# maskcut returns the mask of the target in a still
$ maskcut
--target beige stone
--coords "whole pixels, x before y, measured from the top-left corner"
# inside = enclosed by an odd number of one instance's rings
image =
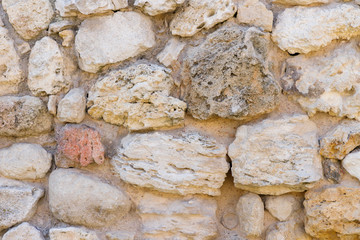
[[[16,42],[18,43],[14,43],[16,44],[16,48],[20,55],[23,55],[31,51],[31,48],[29,43],[25,41],[21,40],[21,41]]]
[[[64,31],[59,32],[59,36],[63,39],[62,46],[66,47],[70,47],[72,44],[75,38],[75,32],[73,30],[67,29],[66,30],[62,30]]]
[[[187,44],[175,38],[171,38],[167,43],[165,47],[157,56],[158,61],[167,67],[169,67],[173,62],[177,60],[179,55],[185,46]]]
[[[109,240],[134,240],[135,238],[135,234],[130,232],[125,231],[123,232],[111,232],[106,234],[106,239]]]
[[[61,99],[58,105],[57,113],[57,117],[61,122],[80,123],[85,117],[86,99],[85,94],[86,96],[84,89],[80,88],[75,88],[71,90],[63,97],[65,98]]]
[[[307,234],[304,230],[304,227],[302,222],[297,221],[293,219],[290,220],[285,222],[279,222],[275,223],[268,228],[266,232],[266,240],[297,240],[312,240],[313,238]]]
[[[286,195],[274,196],[267,196],[266,198],[265,205],[267,210],[276,218],[281,221],[285,221],[288,220],[292,213],[297,210],[301,208],[301,204],[298,199],[294,196],[290,194],[284,194]]]
[[[238,6],[237,21],[238,19],[239,23],[243,23],[259,27],[265,30],[266,31],[270,32],[272,31],[273,19],[273,15],[272,11],[268,10],[264,4],[258,0],[242,0]]]
[[[272,3],[287,5],[304,5],[319,4],[325,4],[331,2],[328,0],[272,0]]]
[[[188,4],[184,8],[183,10],[178,11],[173,19],[170,24],[170,29],[173,35],[178,35],[182,37],[190,37],[198,32],[203,29],[209,29],[213,27],[217,24],[225,21],[230,18],[234,16],[237,10],[236,5],[232,0],[220,0],[216,1],[210,0],[189,0]]]
[[[129,58],[134,57],[152,47],[155,45],[155,35],[152,29],[152,22],[148,17],[136,12],[117,12],[112,15],[107,16],[95,17],[84,20],[81,24],[75,39],[75,44],[76,50],[79,56],[79,67],[85,71],[94,73],[100,70],[104,66],[108,64],[120,62]]]
[[[56,95],[50,95],[48,99],[47,108],[50,114],[55,115],[56,115],[57,111],[57,105],[59,101],[59,97]]]
[[[48,33],[49,35],[58,33],[60,32],[74,27],[77,24],[73,21],[67,20],[62,20],[54,22],[49,25]]]
[[[65,227],[63,228],[51,228],[49,231],[50,240],[99,240],[99,239],[96,233],[92,231],[88,230],[84,228],[74,227]]]
[[[170,75],[168,69],[152,64],[137,64],[124,69],[113,71],[104,77],[99,79],[91,89],[88,95],[88,114],[94,118],[99,119],[103,118],[106,122],[113,124],[126,126],[130,131],[145,130],[181,127],[184,125],[184,120],[186,107],[186,103],[169,95],[175,86],[173,78]]]
[[[273,31],[272,36],[273,40],[282,50],[287,51],[292,54],[297,53],[307,53],[318,50],[327,45],[332,41],[336,39],[345,39],[347,40],[360,34],[360,8],[357,6],[349,4],[336,3],[325,6],[317,7],[300,7],[286,8],[277,18],[277,22]]]
[[[237,129],[235,141],[229,147],[228,154],[232,161],[232,173],[236,187],[260,194],[275,195],[280,195],[289,192],[301,192],[307,190],[316,182],[322,178],[322,173],[321,158],[318,152],[318,145],[317,128],[314,122],[310,121],[306,115],[293,115],[274,120],[268,119],[253,125],[242,125]]]
[[[153,16],[165,13],[174,11],[176,8],[185,2],[185,0],[135,0],[134,5],[137,7],[142,8],[142,11],[148,14],[148,15]]]
[[[342,162],[342,165],[346,170],[349,174],[359,179],[360,181],[360,152],[356,151],[358,152],[353,152],[348,154],[344,159]]]
[[[44,240],[44,238],[41,232],[34,227],[29,224],[30,223],[24,222],[16,227],[12,228],[4,234],[2,240]]]

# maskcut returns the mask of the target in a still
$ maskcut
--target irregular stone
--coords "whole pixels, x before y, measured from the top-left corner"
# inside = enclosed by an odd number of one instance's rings
[[[349,174],[359,179],[360,181],[360,152],[356,151],[358,152],[353,152],[348,154],[344,159],[342,162],[342,165],[346,170]]]
[[[183,197],[175,196],[169,196],[165,197],[149,193],[145,193],[140,200],[138,207],[138,211],[142,221],[142,239],[191,239],[198,240],[213,239],[217,236],[216,217],[216,213],[217,205],[215,199],[207,197],[195,196],[187,196]]]
[[[307,190],[316,182],[322,178],[322,173],[321,158],[318,152],[317,126],[305,115],[295,115],[293,116],[286,116],[280,119],[274,120],[269,119],[253,125],[242,125],[237,130],[235,141],[229,147],[228,154],[232,161],[232,173],[236,187],[260,194],[275,195],[280,195],[289,192],[301,192]]]
[[[268,10],[264,4],[258,0],[243,0],[238,6],[237,21],[238,19],[239,23],[243,23],[256,26],[261,28],[265,30],[266,31],[271,32],[272,30],[273,19],[273,15],[272,11]]]
[[[47,107],[50,114],[55,115],[56,115],[57,111],[57,107],[58,101],[59,101],[58,96],[54,95],[50,95],[48,99]]]
[[[330,181],[334,183],[339,183],[341,179],[342,172],[340,164],[338,160],[334,159],[330,159],[324,158],[326,159],[323,159],[322,163],[324,175],[325,178]]]
[[[98,14],[105,13],[121,9],[121,8],[125,8],[129,5],[127,0],[95,0],[97,1],[91,0],[56,0],[55,5],[56,9],[60,12],[61,17],[68,17],[82,15]]]
[[[19,41],[19,43],[16,43],[16,47],[18,51],[21,54],[19,55],[23,55],[29,52],[31,49],[30,44],[25,41],[21,41],[23,40]]]
[[[236,210],[238,215],[240,226],[240,230],[248,236],[260,236],[264,228],[264,205],[261,199],[258,195],[252,193],[248,193],[248,194],[241,196],[236,206]]]
[[[226,160],[226,149],[221,145],[217,144],[214,139],[204,137],[196,133],[185,133],[181,136],[173,136],[156,132],[148,134],[139,134],[129,135],[122,139],[121,144],[117,149],[117,153],[112,159],[111,163],[114,167],[114,171],[126,182],[140,186],[154,189],[159,191],[180,194],[182,195],[200,193],[215,196],[220,195],[220,190],[229,169],[229,165]]]
[[[19,35],[23,38],[27,40],[31,39],[37,36],[42,31],[48,28],[54,13],[51,4],[49,0],[2,0],[2,5],[8,16],[10,22]]]
[[[41,232],[34,227],[29,224],[30,223],[24,222],[18,226],[11,229],[5,233],[2,239],[3,240],[44,240],[44,238]]]
[[[174,11],[176,8],[185,2],[185,0],[135,0],[134,5],[135,6],[141,8],[143,12],[147,13],[148,15],[153,16],[165,13]]]
[[[92,231],[90,231],[84,228],[74,227],[66,227],[64,228],[51,228],[49,232],[50,240],[99,240],[99,239],[96,233]]]
[[[0,178],[0,231],[8,228],[18,223],[29,220],[34,214],[36,210],[38,201],[44,194],[44,190],[40,188],[29,185],[22,182],[3,178]]]
[[[266,236],[266,240],[285,240],[289,239],[300,240],[312,240],[312,239],[304,230],[303,223],[292,219],[288,221],[284,222],[278,222],[272,225],[267,229]]]
[[[73,30],[67,29],[68,30],[64,30],[60,32],[59,31],[59,36],[63,39],[62,46],[66,47],[70,47],[71,46],[73,41],[74,41],[75,36],[75,32]]]
[[[270,43],[269,34],[264,33],[255,28],[244,28],[236,26],[224,27],[207,36],[206,40],[198,46],[190,49],[187,56],[186,65],[189,69],[189,74],[190,82],[188,86],[186,97],[189,112],[196,118],[204,120],[217,115],[224,118],[229,118],[239,120],[244,120],[251,119],[270,112],[276,108],[280,92],[280,88],[269,70],[266,59],[268,54],[268,48]]]
[[[221,224],[226,228],[230,230],[233,229],[238,226],[239,222],[238,216],[235,213],[229,212],[226,213],[225,212],[221,219]]]
[[[39,96],[52,94],[56,94],[64,90],[67,90],[70,84],[68,80],[63,76],[64,66],[63,57],[58,45],[55,40],[49,37],[45,37],[38,41],[37,41],[31,52],[29,60],[29,65],[28,84],[29,88],[34,95]]]
[[[217,1],[209,0],[190,0],[184,8],[177,12],[170,24],[170,29],[173,35],[178,35],[182,37],[190,37],[198,32],[203,29],[209,29],[213,27],[217,24],[225,21],[235,15],[237,9],[235,3],[231,0],[221,0]]]
[[[56,218],[70,224],[83,225],[87,227],[101,227],[110,224],[119,219],[129,212],[131,204],[129,199],[121,190],[94,177],[88,176],[79,171],[67,169],[57,169],[50,174],[49,181],[49,203],[51,211]]]
[[[272,3],[288,5],[304,5],[319,4],[324,4],[329,3],[329,0],[272,0]]]
[[[296,197],[290,194],[284,194],[286,195],[276,196],[267,196],[266,199],[265,205],[267,210],[276,218],[281,221],[286,221],[291,215],[294,211],[299,209],[301,208],[301,204],[296,198]]]
[[[66,168],[71,167],[86,166],[93,162],[98,164],[102,164],[105,160],[104,153],[105,150],[103,145],[101,142],[101,137],[98,131],[92,128],[85,125],[76,125],[68,124],[62,128],[60,132],[57,136],[57,141],[58,143],[55,158],[55,162],[58,167]]]
[[[51,115],[47,113],[46,107],[40,98],[35,97],[31,96],[24,96],[20,97],[14,96],[2,96],[0,99],[0,136],[10,136],[19,137],[29,135],[37,135],[43,133],[49,132],[52,128],[52,120]]]
[[[135,234],[127,232],[114,232],[112,233],[107,233],[106,235],[106,239],[109,240],[134,240],[135,238]]]
[[[117,12],[112,15],[108,16],[95,17],[84,20],[81,24],[75,39],[75,46],[79,56],[79,67],[85,71],[94,73],[100,70],[104,66],[108,64],[120,62],[129,58],[134,57],[152,47],[155,45],[155,35],[152,29],[152,24],[149,18],[137,12]],[[123,44],[118,44],[120,42]]]
[[[318,7],[300,7],[286,8],[283,12],[278,15],[276,24],[272,34],[272,39],[282,50],[287,51],[292,54],[297,53],[307,53],[318,50],[327,45],[332,41],[336,39],[347,39],[347,40],[360,34],[360,7],[350,4],[335,3],[330,5]]]
[[[49,35],[58,33],[64,30],[66,30],[75,26],[76,25],[75,22],[67,20],[60,20],[62,21],[57,21],[50,24],[48,29]]]
[[[20,66],[20,58],[16,51],[14,45],[14,41],[10,37],[6,28],[0,26],[0,95],[14,94],[18,93],[19,89],[19,85],[23,78],[23,73]]]
[[[80,88],[74,88],[67,93],[63,99],[61,99],[58,105],[57,116],[58,119],[62,122],[80,123],[85,117],[86,101],[85,93],[84,89]]]
[[[168,42],[165,47],[157,56],[157,58],[159,61],[160,62],[167,67],[168,67],[172,64],[171,63],[177,60],[180,53],[183,49],[185,47],[186,43],[182,42],[179,40],[175,38],[171,38]]]
[[[124,69],[113,71],[97,81],[88,94],[88,112],[93,118],[98,119],[102,118],[107,122],[118,125],[124,125],[132,131],[180,127],[184,126],[184,120],[186,107],[186,103],[176,98],[169,96],[175,86],[174,81],[170,75],[169,70],[156,65],[146,64],[139,64]]]
[[[23,179],[33,180],[45,177],[51,166],[52,155],[45,150],[42,146],[38,144],[22,143],[17,143],[7,148],[0,149],[0,174],[6,177],[11,178],[25,180]]]

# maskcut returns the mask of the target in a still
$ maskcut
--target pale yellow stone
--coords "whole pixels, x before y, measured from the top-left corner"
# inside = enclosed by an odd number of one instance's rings
[[[255,26],[260,27],[266,31],[270,32],[272,31],[273,19],[273,15],[272,11],[268,10],[264,4],[258,0],[242,0],[238,5],[238,9],[237,18],[239,22],[239,23],[243,23]]]

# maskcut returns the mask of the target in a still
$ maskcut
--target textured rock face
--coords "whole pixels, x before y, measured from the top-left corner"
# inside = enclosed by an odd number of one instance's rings
[[[286,195],[276,196],[270,196],[266,198],[266,200],[265,205],[267,210],[275,217],[279,220],[282,221],[286,221],[291,215],[294,211],[299,209],[301,207],[301,203],[293,195],[289,194],[284,194]]]
[[[149,15],[153,16],[165,13],[174,11],[177,7],[185,2],[185,0],[135,0],[135,1],[134,5],[138,7],[142,8],[143,12],[147,13]]]
[[[23,78],[23,73],[20,67],[20,59],[16,51],[14,45],[14,41],[10,37],[6,28],[0,26],[0,95],[13,94],[18,92],[19,85]]]
[[[322,4],[329,3],[329,0],[272,0],[272,3],[288,5],[303,5],[318,4]]]
[[[359,179],[360,181],[360,152],[352,152],[346,156],[342,162],[342,165],[346,170],[349,174]]]
[[[167,67],[169,67],[173,62],[177,60],[180,53],[183,49],[185,47],[186,43],[182,42],[179,40],[175,38],[171,38],[173,39],[170,39],[165,47],[157,56],[157,58],[159,61],[160,62]]]
[[[182,10],[178,11],[174,18],[170,24],[170,29],[173,35],[178,35],[182,37],[190,37],[198,32],[203,29],[209,29],[217,24],[222,22],[234,16],[237,9],[235,3],[231,0],[221,0],[217,1],[209,0],[189,0],[188,5]]]
[[[191,82],[187,90],[186,99],[190,113],[196,118],[204,120],[209,118],[214,115],[226,118],[241,120],[250,119],[269,112],[275,109],[280,92],[280,88],[269,71],[266,60],[268,48],[270,43],[269,34],[266,34],[255,28],[242,28],[238,26],[232,26],[222,28],[209,35],[202,44],[189,50],[187,62]]]
[[[260,27],[266,31],[271,32],[272,30],[273,19],[273,15],[272,11],[268,10],[265,5],[257,0],[247,0],[238,5],[238,9],[237,18],[240,23],[243,23]]]
[[[282,50],[287,51],[292,54],[297,53],[307,53],[311,51],[315,51],[329,44],[332,40],[339,39],[349,39],[360,34],[360,10],[358,6],[347,4],[331,4],[331,5],[320,7],[299,7],[287,8],[278,16],[276,25],[272,35],[273,40]]]
[[[68,89],[70,82],[63,77],[64,66],[63,57],[61,52],[56,41],[49,37],[45,37],[38,41],[37,41],[31,52],[29,60],[29,64],[28,85],[32,93],[36,96],[55,94],[59,93],[60,91]]]
[[[252,126],[247,125],[243,125],[238,128],[235,141],[229,147],[228,154],[232,161],[232,173],[236,187],[262,194],[279,195],[287,192],[298,191],[304,191],[311,187],[311,184],[321,179],[322,175],[321,157],[318,153],[317,126],[304,115],[295,115],[276,120],[265,120]]]
[[[267,229],[266,236],[266,240],[285,240],[289,239],[300,240],[312,240],[313,238],[307,234],[306,233],[303,229],[303,223],[292,219],[288,221],[284,222],[278,222],[274,224]]]
[[[204,197],[187,196],[185,197],[170,196],[162,197],[162,196],[149,193],[145,193],[138,204],[138,209],[142,222],[142,239],[191,239],[198,240],[213,239],[217,236],[216,217],[216,213],[217,205],[215,200],[210,198]]]
[[[56,165],[59,167],[71,167],[86,166],[93,162],[98,164],[102,164],[105,160],[104,155],[105,148],[101,142],[101,137],[98,131],[85,125],[73,125],[69,124],[60,130],[58,137],[57,135],[58,143],[57,149],[55,157]]]
[[[29,220],[34,214],[36,210],[38,200],[42,197],[44,193],[43,189],[28,185],[24,183],[17,181],[7,179],[3,178],[0,178],[0,230],[3,230],[12,226],[18,223]]]
[[[71,89],[59,103],[58,107],[57,116],[58,119],[63,122],[80,123],[85,117],[86,102],[85,93],[84,89],[80,88]]]
[[[130,209],[131,202],[125,194],[117,188],[113,186],[103,182],[99,179],[82,174],[81,172],[67,169],[57,169],[50,174],[49,183],[49,200],[50,210],[57,219],[72,224],[83,225],[89,227],[100,227],[111,223],[127,214]]]
[[[110,232],[112,233],[107,233],[106,235],[106,239],[109,240],[134,240],[135,238],[135,237],[133,233],[123,232]]]
[[[96,234],[96,233],[83,228],[73,227],[67,227],[65,228],[51,228],[49,232],[50,240],[78,240],[76,239],[83,240],[99,240],[99,239]]]
[[[25,222],[16,227],[13,228],[6,232],[3,237],[2,240],[44,240],[43,236],[42,236],[41,232],[34,227],[29,224],[30,223]]]
[[[50,23],[51,20],[54,13],[51,4],[49,0],[3,0],[2,5],[4,9],[8,15],[10,22],[17,32],[21,37],[28,40],[33,38],[37,36],[41,31],[46,29]]]
[[[141,130],[177,127],[183,126],[186,106],[186,103],[169,95],[174,86],[174,82],[167,69],[156,65],[143,64],[139,64],[124,69],[111,72],[103,78],[97,81],[89,93],[88,100],[88,112],[93,118],[98,119],[102,118],[107,122],[118,125],[124,125],[132,131]]]
[[[140,13],[132,12],[117,12],[109,16],[94,17],[83,21],[75,38],[75,46],[79,56],[79,67],[85,71],[95,73],[102,67],[108,64],[119,62],[135,56],[147,50],[155,45],[155,37],[150,19]],[[118,44],[120,42],[123,44]]]
[[[360,120],[360,107],[355,103],[360,98],[359,85],[358,80],[360,76],[360,53],[355,45],[349,44],[343,44],[334,50],[329,52],[310,56],[299,55],[286,61],[286,65],[285,72],[281,80],[284,90],[291,94],[295,95],[296,99],[305,111],[311,116],[318,112],[326,112],[333,116],[353,118]]]
[[[325,179],[326,179],[333,183],[338,183],[340,182],[343,171],[342,172],[341,166],[339,161],[335,159],[329,159],[325,158],[322,162],[323,167],[323,171]]]
[[[0,136],[12,136],[17,137],[29,135],[35,135],[48,132],[52,129],[52,120],[50,114],[47,113],[47,109],[43,102],[39,98],[30,96],[17,97],[15,96],[4,96],[0,98]]]
[[[184,195],[188,194],[201,193],[215,196],[220,194],[220,188],[224,182],[229,166],[226,160],[226,150],[223,146],[218,144],[212,139],[204,137],[196,133],[188,133],[179,137],[158,133],[152,133],[150,134],[141,134],[129,135],[121,140],[121,144],[111,162],[121,179],[132,184],[150,188],[165,192],[175,193]]]
[[[309,190],[305,195],[305,199],[304,204],[306,216],[305,227],[306,232],[315,238],[324,239],[340,239],[341,236],[345,237],[346,235],[350,239],[356,239],[359,233],[358,229],[360,226],[359,222],[360,218],[359,210],[360,198],[360,188],[354,187],[348,187],[340,185],[330,185],[330,186],[318,189]]]

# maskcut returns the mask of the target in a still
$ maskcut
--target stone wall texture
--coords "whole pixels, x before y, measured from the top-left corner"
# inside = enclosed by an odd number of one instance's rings
[[[360,0],[0,0],[0,240],[359,240],[360,234]]]

